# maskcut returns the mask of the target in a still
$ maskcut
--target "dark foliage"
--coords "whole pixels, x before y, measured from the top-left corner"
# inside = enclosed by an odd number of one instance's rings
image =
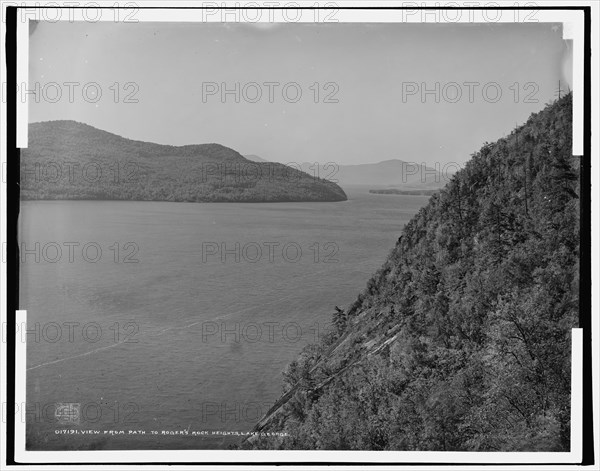
[[[218,144],[191,145],[178,147],[131,140],[73,121],[51,121],[29,125],[29,147],[21,152],[21,194],[23,199],[83,199],[200,202],[268,202],[293,201],[342,201],[347,199],[343,190],[335,183],[314,177],[279,163],[258,163],[249,161],[233,150]]]
[[[571,98],[570,94],[537,113],[507,137],[483,147],[405,227],[402,235],[383,266],[367,284],[367,288],[346,313],[338,309],[334,317],[335,329],[317,345],[308,346],[283,375],[288,398],[277,411],[261,423],[260,430],[286,431],[290,436],[275,441],[258,439],[245,443],[244,447],[298,449],[523,451],[569,451],[570,428],[570,337],[578,318],[579,196],[579,159],[571,156]]]

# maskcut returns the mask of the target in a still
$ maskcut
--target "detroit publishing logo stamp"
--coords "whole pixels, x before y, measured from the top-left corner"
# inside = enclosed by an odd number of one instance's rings
[[[81,407],[80,403],[57,403],[55,410],[55,418],[59,424],[69,425],[78,424],[80,423],[80,413]]]

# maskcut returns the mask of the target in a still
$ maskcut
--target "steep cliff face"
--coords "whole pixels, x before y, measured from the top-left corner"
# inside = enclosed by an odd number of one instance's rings
[[[317,345],[309,345],[284,373],[284,395],[255,428],[264,431],[286,431],[290,436],[279,439],[252,438],[243,447],[268,448],[395,450],[563,451],[569,449],[570,423],[570,330],[578,324],[579,198],[579,158],[571,156],[572,114],[570,94],[536,114],[509,136],[484,146],[407,225],[384,265],[369,281],[366,289],[352,306],[333,315],[333,330]]]

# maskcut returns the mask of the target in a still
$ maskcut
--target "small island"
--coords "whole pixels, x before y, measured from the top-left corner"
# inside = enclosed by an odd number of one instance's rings
[[[411,190],[389,189],[371,189],[368,193],[377,194],[404,195],[423,196],[431,196],[440,190],[438,189]]]

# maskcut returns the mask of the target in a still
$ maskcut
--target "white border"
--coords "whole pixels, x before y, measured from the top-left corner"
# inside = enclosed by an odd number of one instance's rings
[[[585,100],[583,82],[584,48],[584,16],[582,11],[572,10],[555,11],[530,9],[518,11],[521,19],[529,17],[541,23],[564,23],[563,38],[573,40],[573,155],[583,155],[583,104]],[[439,10],[419,11],[415,9],[403,10],[370,10],[360,9],[356,3],[345,1],[337,1],[337,6],[352,6],[354,10],[339,10],[335,17],[339,22],[350,23],[372,22],[379,23],[475,23],[484,18],[479,13],[469,16],[465,10],[458,21],[444,21],[448,18],[439,12],[445,12],[443,5],[454,6],[461,5],[461,1],[444,3],[427,1],[377,2],[376,6],[381,6],[414,8],[421,5],[439,7]],[[138,10],[134,17],[141,22],[219,22],[232,19],[236,22],[245,22],[243,15],[233,13],[217,14],[212,12],[219,5],[232,5],[233,8],[247,5],[251,7],[259,4],[272,5],[285,5],[291,2],[281,1],[252,2],[210,1],[197,2],[173,1],[168,3],[169,8],[204,6],[213,10],[182,10],[174,9]],[[28,21],[34,19],[55,18],[41,7],[26,12],[19,23],[18,32],[18,84],[28,83]],[[21,148],[27,147],[28,111],[27,100],[18,100],[17,141]],[[86,21],[82,9],[75,9],[61,15],[57,21]],[[496,20],[488,23],[514,23],[515,14],[508,10],[489,10],[501,13]],[[508,2],[504,1],[487,3],[473,2],[462,2],[465,6],[475,5],[483,6],[488,5],[514,6],[517,2]],[[313,6],[317,3],[324,5],[330,2],[310,2],[300,0],[290,3],[305,6]],[[102,14],[97,21],[114,22],[114,15]],[[272,18],[281,22],[285,18],[280,10],[274,10]],[[311,16],[302,14],[297,22],[312,23]],[[158,6],[151,1],[134,2],[140,6]],[[113,6],[115,2],[99,1],[94,3],[106,7]],[[273,22],[264,14],[257,23],[268,23]],[[521,2],[526,6],[533,4],[540,5],[544,2]],[[49,5],[62,3],[49,1]],[[67,5],[75,2],[63,1]],[[34,2],[39,5],[44,3]],[[494,18],[490,12],[490,18]]]
[[[138,450],[116,451],[112,450],[90,451],[26,451],[25,446],[25,420],[15,420],[15,461],[35,463],[64,462],[72,463],[85,462],[157,462],[161,461],[176,462],[292,462],[296,461],[315,462],[355,461],[383,463],[405,462],[409,463],[428,462],[446,463],[453,460],[468,463],[537,463],[541,462],[562,463],[576,463],[581,461],[582,400],[583,384],[583,342],[582,329],[572,329],[571,356],[572,365],[571,392],[571,440],[572,448],[570,452],[432,452],[410,451],[288,451],[238,450],[227,453],[217,450]],[[15,378],[16,390],[15,399],[17,404],[26,404],[26,344],[19,333],[15,331],[16,351],[16,363]],[[26,325],[27,311],[21,310],[17,312],[17,325]]]
[[[17,21],[17,86],[23,86],[19,84],[29,84],[29,21]],[[23,100],[19,99],[17,102],[17,148],[28,148],[28,100]]]

